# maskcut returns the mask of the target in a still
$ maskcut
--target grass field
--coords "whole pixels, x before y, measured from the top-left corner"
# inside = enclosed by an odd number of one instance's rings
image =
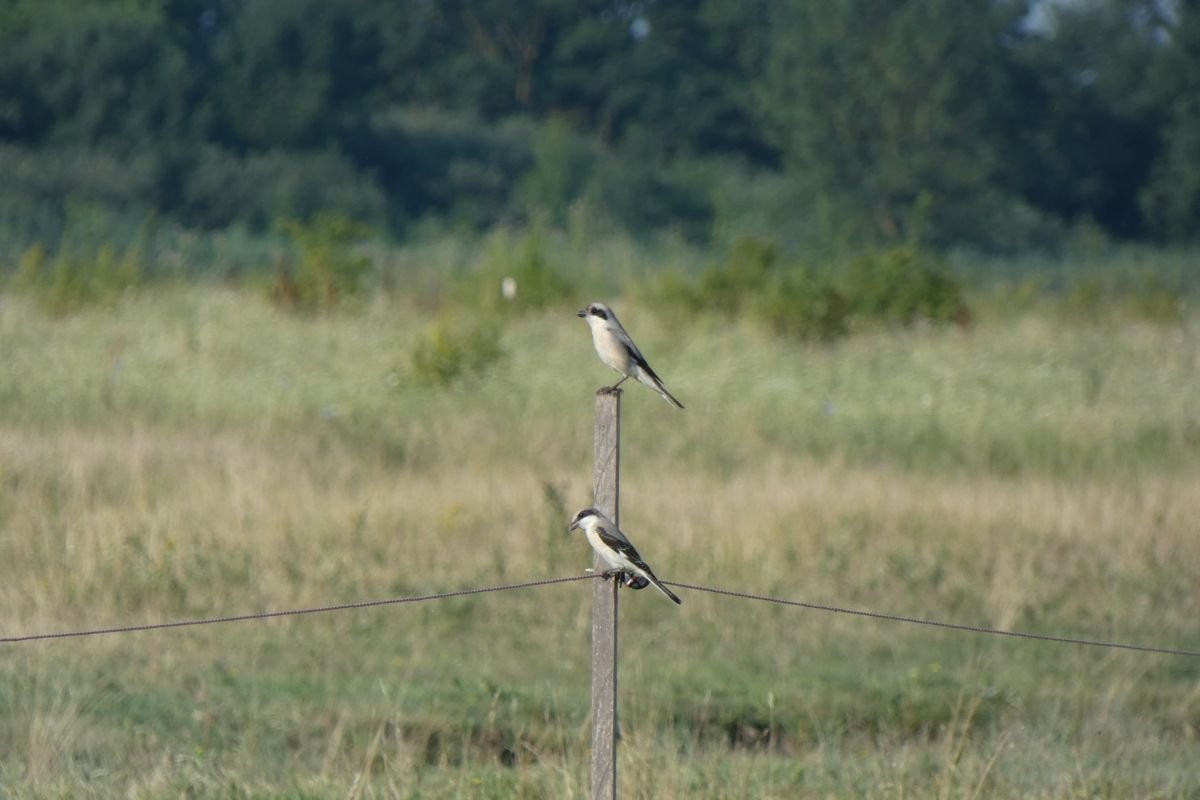
[[[0,604],[4,636],[348,602],[577,574],[591,562],[584,541],[564,533],[572,512],[590,503],[593,390],[611,380],[570,307],[514,320],[501,329],[501,359],[486,373],[443,389],[413,380],[410,343],[430,326],[424,313],[381,299],[354,312],[307,319],[281,314],[253,293],[200,285],[140,291],[109,307],[51,319],[21,295],[0,295]],[[1194,313],[1173,324],[1059,316],[1045,308],[978,316],[974,327],[867,331],[832,345],[789,343],[744,322],[727,329],[703,319],[682,339],[642,306],[613,302],[686,412],[633,385],[623,400],[622,524],[662,578],[814,602],[1044,633],[1200,650],[1200,333]],[[15,797],[586,797],[588,788],[589,583],[287,619],[0,647],[0,795]],[[831,797],[1200,798],[1200,659],[1013,640],[867,620],[681,590],[681,609],[649,590],[622,597],[620,794],[636,798]]]

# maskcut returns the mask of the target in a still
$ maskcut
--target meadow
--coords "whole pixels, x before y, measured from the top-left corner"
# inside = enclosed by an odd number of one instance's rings
[[[204,283],[152,286],[59,317],[21,293],[0,293],[0,604],[4,636],[352,602],[579,574],[591,561],[584,541],[565,532],[572,512],[591,503],[593,391],[612,381],[568,303],[499,322],[487,366],[442,386],[413,369],[413,344],[437,324],[431,309],[378,293],[345,312],[290,314],[243,287]],[[628,387],[623,404],[621,524],[662,578],[812,602],[1032,632],[1200,650],[1200,322],[1193,311],[1159,322],[1096,309],[1067,314],[1043,300],[983,303],[969,324],[869,328],[830,343],[785,338],[744,317],[677,320],[625,295],[608,298],[686,411],[678,412],[641,386]],[[588,796],[590,583],[581,583],[277,620],[0,646],[0,793],[7,797],[575,798]],[[680,609],[650,591],[622,595],[619,780],[622,798],[837,797],[1200,798],[1200,659],[990,637],[836,615],[683,590]]]

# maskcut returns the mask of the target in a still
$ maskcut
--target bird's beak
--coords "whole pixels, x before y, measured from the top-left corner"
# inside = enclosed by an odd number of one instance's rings
[[[581,318],[585,318],[587,314],[587,310],[583,309],[577,312],[576,311],[576,316]]]
[[[569,532],[579,529],[579,524],[577,521],[573,521],[569,526],[567,530]]]

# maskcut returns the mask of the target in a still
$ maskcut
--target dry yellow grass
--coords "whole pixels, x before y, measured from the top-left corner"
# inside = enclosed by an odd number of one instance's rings
[[[444,464],[410,470],[317,438],[199,434],[138,426],[124,430],[71,430],[49,433],[0,428],[0,458],[9,487],[2,541],[5,579],[0,597],[16,618],[28,622],[114,622],[124,615],[162,610],[183,611],[317,602],[389,592],[400,583],[446,586],[573,568],[587,561],[564,532],[562,548],[545,548],[569,513],[589,500],[590,482],[584,469],[550,482],[562,500],[557,509],[546,501],[547,476],[514,460],[499,469],[479,464]],[[1200,564],[1200,541],[1192,534],[1200,512],[1200,475],[1189,471],[1147,475],[1136,480],[1103,476],[1065,480],[1040,476],[916,475],[888,466],[869,467],[774,457],[729,477],[700,471],[675,476],[626,469],[624,523],[666,574],[693,581],[740,581],[748,588],[803,587],[806,598],[884,598],[912,578],[896,571],[898,561],[940,571],[936,590],[946,595],[981,594],[991,625],[1007,627],[1068,585],[1091,578],[1153,584],[1152,575],[1173,564]],[[1081,612],[1104,596],[1099,584],[1072,607]],[[1182,596],[1178,614],[1189,614],[1194,596]]]

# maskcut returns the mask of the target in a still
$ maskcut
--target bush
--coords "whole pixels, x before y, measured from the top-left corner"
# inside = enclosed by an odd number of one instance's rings
[[[770,290],[762,293],[751,306],[755,316],[761,319],[778,334],[797,338],[827,341],[842,337],[849,332],[849,304],[845,297],[829,280],[821,278],[811,271],[797,268],[775,283]]]
[[[696,288],[696,300],[702,308],[733,314],[742,309],[745,304],[768,289],[777,279],[774,268],[778,260],[777,248],[773,243],[753,238],[741,238],[735,243],[725,264],[710,268],[702,274]]]
[[[734,244],[725,263],[708,267],[694,282],[677,272],[663,273],[651,287],[650,292],[659,307],[667,311],[688,315],[700,312],[716,312],[731,316],[735,315],[765,291],[778,279],[773,270],[777,260],[777,250],[772,242],[744,237]]]
[[[940,263],[907,246],[869,252],[857,257],[839,277],[801,264],[780,267],[777,247],[769,241],[745,237],[736,242],[725,263],[708,268],[694,283],[677,273],[662,275],[650,289],[658,305],[669,313],[716,312],[726,316],[749,315],[767,324],[778,334],[802,338],[828,340],[847,334],[854,323],[882,322],[905,325],[921,320],[965,322],[968,316],[961,283]]]
[[[1171,324],[1183,320],[1186,309],[1186,293],[1162,275],[1147,270],[1131,276],[1095,274],[1073,277],[1058,300],[1059,312],[1069,318],[1081,320],[1098,320],[1114,313],[1146,321]]]
[[[499,332],[493,324],[468,321],[450,316],[444,315],[434,321],[427,333],[413,343],[410,353],[410,373],[415,383],[428,386],[443,387],[481,375],[501,358],[503,352],[499,343]]]
[[[277,226],[287,237],[295,250],[298,263],[294,275],[287,260],[278,261],[276,275],[270,291],[271,300],[277,305],[303,311],[329,311],[344,301],[358,296],[362,290],[363,278],[371,266],[371,258],[355,251],[355,247],[370,232],[367,228],[340,214],[322,211],[307,222],[281,220]]]
[[[64,315],[88,306],[113,304],[128,291],[143,284],[146,272],[141,248],[132,246],[119,255],[111,246],[105,245],[89,256],[81,256],[63,247],[51,261],[41,244],[35,244],[27,249],[18,260],[18,269],[13,279],[14,288],[33,295],[45,310],[55,315]]]
[[[838,284],[847,301],[851,317],[858,321],[908,325],[920,319],[938,322],[963,321],[968,315],[962,284],[941,261],[911,245],[902,245],[868,252],[851,261]]]
[[[706,269],[694,283],[676,272],[662,274],[651,289],[657,305],[667,313],[682,317],[706,312],[717,313],[729,318],[745,315],[764,323],[777,334],[805,339],[829,340],[844,335],[848,330],[848,304],[842,292],[826,277],[802,265],[780,267],[778,249],[772,242],[744,236],[734,244],[725,262]]]
[[[493,231],[486,240],[484,257],[479,269],[465,278],[457,288],[458,300],[475,311],[504,314],[539,309],[566,302],[574,293],[574,287],[551,261],[545,233],[538,225],[518,233],[502,228]]]

